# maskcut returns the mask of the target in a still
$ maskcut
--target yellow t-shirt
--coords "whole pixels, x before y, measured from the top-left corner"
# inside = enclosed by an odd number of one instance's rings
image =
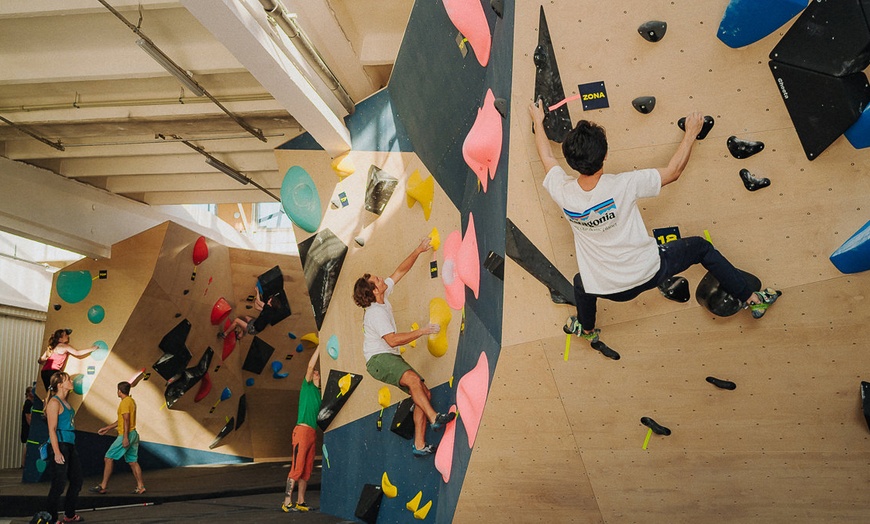
[[[118,433],[123,436],[124,432],[124,425],[123,414],[129,413],[129,419],[130,425],[129,430],[131,431],[136,429],[136,405],[134,400],[129,395],[121,400],[118,409]]]

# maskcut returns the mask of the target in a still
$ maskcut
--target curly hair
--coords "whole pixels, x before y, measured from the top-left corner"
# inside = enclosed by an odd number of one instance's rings
[[[353,298],[354,302],[361,308],[366,308],[376,301],[374,293],[374,284],[369,281],[371,274],[365,273],[363,276],[357,279],[354,285]]]
[[[562,144],[562,150],[568,165],[573,169],[584,175],[590,176],[602,169],[604,160],[607,154],[608,146],[606,135],[604,128],[590,121],[581,120],[576,125],[567,135]]]

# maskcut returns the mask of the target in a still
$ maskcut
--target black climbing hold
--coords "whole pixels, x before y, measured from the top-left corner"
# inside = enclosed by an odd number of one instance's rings
[[[484,261],[484,268],[486,269],[500,280],[504,280],[504,258],[491,250]]]
[[[754,191],[770,186],[770,180],[767,178],[761,178],[754,176],[751,172],[746,169],[741,169],[739,174],[747,190]]]
[[[648,21],[638,27],[638,33],[646,40],[653,43],[661,40],[665,35],[667,28],[667,23],[662,21]]]
[[[738,312],[744,306],[740,301],[722,289],[718,280],[712,274],[708,272],[699,283],[695,292],[696,301],[712,313],[718,316],[725,317],[730,316]],[[755,276],[739,269],[750,288],[754,291],[761,290],[761,281]]]
[[[506,99],[502,98],[496,98],[494,101],[494,106],[495,108],[503,118],[506,118],[508,108],[508,104]]]
[[[862,408],[865,419],[868,425],[868,429],[870,429],[870,382],[862,381],[861,384],[861,390]]]
[[[608,358],[615,360],[620,360],[620,354],[608,346],[603,342],[604,341],[599,340],[591,343],[591,347],[596,350],[600,352]]]
[[[655,434],[660,435],[668,436],[671,434],[671,430],[668,428],[659,424],[650,417],[642,417],[640,420],[643,425],[649,427]]]
[[[574,304],[574,290],[572,285],[529,238],[508,218],[506,224],[506,235],[505,254],[513,260],[550,290],[551,297],[555,303],[563,304],[567,303]]]
[[[633,107],[639,112],[643,114],[648,114],[652,112],[655,106],[656,102],[656,98],[652,96],[643,96],[635,98],[632,102]]]
[[[187,295],[189,292],[189,290],[184,290],[183,293],[183,295]]]
[[[560,143],[564,141],[566,135],[573,127],[567,105],[566,103],[552,111],[546,111],[547,108],[561,102],[566,98],[554,52],[543,6],[540,6],[538,44],[534,53],[534,61],[536,68],[534,101],[543,100],[545,111],[543,126],[548,139]]]
[[[490,5],[493,10],[499,18],[503,18],[504,8],[504,0],[490,0]]]
[[[731,381],[723,380],[710,376],[706,377],[706,381],[710,383],[719,388],[729,390],[733,390],[737,387],[735,383]]]
[[[660,291],[664,297],[670,300],[683,303],[688,301],[690,297],[689,285],[687,280],[683,277],[677,276],[668,278],[665,282],[658,286]]]
[[[740,139],[735,136],[732,136],[727,139],[727,146],[732,156],[738,159],[744,159],[756,154],[764,149],[764,143],[757,141],[751,141]]]
[[[175,316],[175,318],[179,318],[181,317],[181,313],[176,313]]]
[[[704,117],[704,122],[700,131],[696,138],[698,140],[703,140],[707,136],[709,132],[713,127],[715,122],[712,116],[708,115]],[[677,124],[679,128],[685,132],[685,119],[687,118],[683,117],[678,120]]]
[[[59,311],[61,308],[62,307],[61,304],[54,304],[53,307],[55,311]]]

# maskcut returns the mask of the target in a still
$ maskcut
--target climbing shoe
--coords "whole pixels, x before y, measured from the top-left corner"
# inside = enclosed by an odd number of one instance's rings
[[[415,444],[412,441],[412,452],[414,456],[418,458],[427,456],[435,452],[436,446],[430,444],[425,446],[421,449],[417,449]]]
[[[303,502],[301,503],[298,502],[294,505],[293,510],[299,512],[307,512],[311,509],[307,504]]]
[[[454,411],[450,413],[440,413],[436,414],[435,421],[430,424],[430,428],[436,431],[440,429],[445,425],[454,419],[456,415]]]
[[[281,505],[281,510],[286,513],[293,511],[295,510],[293,509],[294,505],[292,503],[288,505],[284,504]]]
[[[567,319],[565,324],[563,327],[563,331],[567,334],[572,334],[585,339],[591,343],[599,340],[600,329],[595,329],[590,333],[585,333],[577,317],[572,315]]]
[[[748,305],[751,312],[752,317],[759,320],[766,312],[769,307],[781,296],[782,292],[771,288],[767,288],[763,290],[755,292],[755,296],[759,299],[759,303]]]

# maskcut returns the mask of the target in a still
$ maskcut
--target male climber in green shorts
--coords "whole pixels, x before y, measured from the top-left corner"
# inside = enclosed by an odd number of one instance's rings
[[[364,309],[364,337],[363,350],[369,374],[379,381],[396,386],[410,394],[415,406],[414,414],[415,434],[412,450],[415,457],[423,457],[434,452],[435,446],[425,444],[425,426],[427,419],[432,430],[438,430],[455,417],[454,413],[438,414],[431,405],[431,394],[422,377],[402,358],[399,347],[426,335],[439,333],[440,326],[433,324],[408,332],[397,333],[391,304],[388,299],[396,284],[412,267],[419,255],[429,250],[431,247],[427,236],[396,269],[391,276],[385,279],[366,273],[355,282],[353,296],[354,302]]]

